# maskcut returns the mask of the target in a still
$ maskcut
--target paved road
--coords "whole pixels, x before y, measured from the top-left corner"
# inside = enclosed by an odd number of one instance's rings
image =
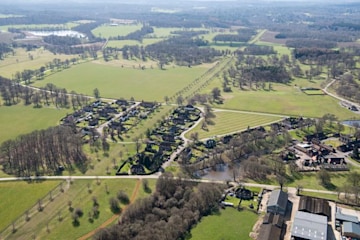
[[[337,81],[335,78],[334,80],[333,80],[324,87],[326,88],[323,88],[323,90],[326,94],[343,102],[347,103],[347,104],[356,106],[359,110],[360,109],[360,105],[359,104],[354,102],[341,97],[328,91],[328,89],[331,85]],[[360,114],[360,111],[354,111],[352,112]]]
[[[86,180],[109,179],[157,179],[162,175],[159,173],[151,175],[131,175],[109,176],[52,176],[26,177],[16,177],[0,178],[0,182],[13,181],[26,181],[33,180],[31,181],[52,180]],[[253,187],[257,187],[272,190],[280,187],[277,185],[260,184],[254,183],[245,183],[239,182],[241,183],[232,183],[235,184],[239,184],[244,186]],[[205,179],[193,179],[189,178],[184,180],[194,182],[213,183],[217,183],[224,184],[224,181],[213,180]],[[337,194],[339,192],[333,191],[310,189],[303,188],[302,191],[306,191],[327,194]],[[292,191],[296,191],[296,187],[284,187]]]
[[[186,133],[187,133],[193,129],[199,124],[200,124],[203,118],[202,116],[203,114],[203,110],[202,108],[198,108],[201,112],[201,116],[196,123],[193,124],[193,126],[186,130],[181,133],[180,138],[184,141],[183,145],[179,146],[171,155],[168,161],[165,161],[162,166],[163,169],[170,166],[178,154],[180,154],[188,145],[190,141],[190,140],[185,137]]]

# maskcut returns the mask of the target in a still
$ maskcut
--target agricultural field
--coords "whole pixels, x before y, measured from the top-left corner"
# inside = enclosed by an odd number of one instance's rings
[[[20,72],[26,69],[30,69],[33,70],[38,69],[43,66],[49,62],[53,61],[55,58],[63,60],[70,59],[78,55],[72,55],[56,54],[56,55],[42,48],[31,51],[27,51],[23,48],[15,48],[15,55],[8,55],[4,60],[0,61],[0,76],[6,77],[11,79],[15,74],[16,72]],[[31,60],[30,55],[34,58]]]
[[[249,234],[252,230],[253,225],[254,225],[258,218],[257,214],[249,210],[238,211],[234,208],[228,208],[222,210],[217,214],[211,215],[203,218],[199,224],[196,227],[192,229],[190,235],[187,239],[200,240],[215,239],[219,239],[236,240],[234,239],[251,240]]]
[[[140,24],[125,25],[111,26],[107,24],[105,24],[101,26],[92,30],[92,33],[97,37],[107,38],[108,39],[110,37],[125,36],[131,33],[141,29],[142,25]]]
[[[260,114],[246,113],[234,111],[214,111],[215,117],[211,119],[215,124],[207,124],[208,131],[201,129],[201,123],[196,126],[192,131],[186,134],[186,137],[190,137],[191,133],[195,132],[199,132],[199,139],[201,139],[228,134],[245,130],[249,127],[252,128],[254,127],[266,125],[272,122],[281,120],[282,118],[280,116],[264,115]]]
[[[34,205],[37,201],[48,193],[52,189],[60,183],[60,181],[53,181],[33,182],[29,183],[24,181],[17,182],[0,182],[0,193],[1,191],[0,199],[1,203],[0,207],[0,211],[2,216],[0,223],[0,231],[4,229],[8,225],[22,214],[29,208]]]
[[[163,101],[165,95],[170,96],[174,95],[178,90],[186,86],[194,80],[197,76],[201,76],[208,68],[203,66],[199,66],[190,68],[186,67],[177,67],[161,70],[157,68],[144,70],[131,68],[124,68],[93,63],[84,63],[63,71],[54,75],[48,77],[44,80],[35,82],[34,86],[43,87],[48,83],[52,83],[59,87],[64,88],[88,95],[92,95],[95,88],[99,88],[101,97],[130,99],[132,96],[136,100],[159,101]]]
[[[62,117],[66,116],[66,114],[72,110],[66,109],[56,109],[52,107],[33,108],[33,106],[25,106],[20,103],[17,105],[8,107],[6,106],[0,106],[0,133],[0,143],[1,143],[9,139],[15,138],[17,135],[29,133],[35,130],[41,129],[45,129],[51,126],[57,126],[59,122]],[[18,114],[21,113],[21,115]]]

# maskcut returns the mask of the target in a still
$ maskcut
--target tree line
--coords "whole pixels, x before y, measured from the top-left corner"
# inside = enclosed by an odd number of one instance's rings
[[[69,127],[59,126],[43,130],[35,131],[25,135],[21,135],[13,140],[7,140],[1,144],[0,149],[1,163],[5,172],[9,174],[24,177],[34,175],[52,175],[58,172],[60,166],[66,167],[68,169],[73,169],[73,164],[79,167],[83,170],[86,168],[86,163],[87,159],[84,153],[83,154],[81,137],[73,132],[75,131]]]
[[[213,184],[203,183],[196,185],[180,179],[174,179],[171,174],[166,173],[160,176],[156,184],[156,190],[152,196],[138,200],[130,206],[123,214],[119,223],[108,228],[99,230],[93,239],[130,239],[150,239],[154,240],[161,239],[183,239],[202,217],[218,211],[219,207],[218,203],[222,194],[222,186]]]
[[[66,89],[56,87],[53,83],[48,83],[44,88],[37,90],[24,86],[19,83],[15,83],[8,79],[0,77],[0,91],[2,99],[4,102],[3,104],[7,106],[16,105],[22,101],[26,105],[33,105],[38,108],[44,105],[48,105],[52,104],[59,108],[68,108],[71,106],[74,110],[80,107],[87,105],[90,101],[88,97],[82,94],[77,94],[74,90],[68,93]]]
[[[153,27],[145,25],[140,28],[142,29],[130,33],[125,36],[120,36],[120,35],[116,37],[110,37],[109,40],[135,40],[141,42],[142,42],[143,38],[148,34],[150,34],[154,32],[154,31]]]

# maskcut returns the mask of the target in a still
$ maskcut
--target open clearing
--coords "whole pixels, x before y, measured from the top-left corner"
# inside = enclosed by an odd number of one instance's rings
[[[214,112],[215,118],[211,119],[215,124],[207,124],[208,131],[201,129],[201,123],[196,126],[191,132],[187,133],[186,137],[190,137],[191,133],[195,132],[199,132],[199,139],[202,139],[231,133],[245,130],[249,127],[253,127],[261,125],[265,125],[272,122],[277,121],[281,119],[281,117],[272,116],[247,113],[235,112],[229,112],[223,111],[225,112]]]
[[[321,117],[327,113],[331,113],[338,117],[341,120],[350,119],[358,115],[340,106],[339,101],[338,100],[326,95],[307,95],[300,91],[298,87],[291,85],[278,84],[272,83],[272,90],[251,90],[243,91],[235,89],[229,94],[221,94],[227,100],[221,105],[215,106],[218,108],[232,109],[248,111],[273,113],[297,116],[314,117]]]
[[[31,51],[26,51],[26,49],[20,48],[15,48],[15,55],[9,54],[4,60],[0,61],[0,76],[6,77],[11,79],[18,70],[20,72],[26,69],[30,69],[33,70],[38,69],[42,66],[45,66],[45,64],[52,61],[56,58],[62,60],[70,59],[78,55],[70,55],[58,54],[54,55],[54,54],[42,48]],[[33,58],[33,60],[30,59],[30,54]]]
[[[52,189],[60,183],[60,181],[54,181],[32,182],[30,183],[22,181],[20,182],[4,182],[0,183],[0,203],[1,201],[0,208],[1,216],[0,227],[0,231],[4,229],[8,225],[22,214],[29,208],[34,205],[37,201],[48,193]]]
[[[66,116],[66,113],[70,113],[72,111],[69,109],[59,109],[43,107],[41,108],[33,108],[33,106],[25,106],[20,103],[17,105],[8,107],[6,106],[0,106],[0,133],[0,143],[6,140],[14,138],[19,135],[29,133],[35,130],[44,129],[48,127],[58,125],[59,121],[62,117]]]
[[[239,239],[244,240],[251,239],[249,236],[253,226],[257,220],[258,215],[253,212],[248,210],[238,211],[234,208],[227,208],[224,210],[220,210],[219,214],[215,214],[210,216],[205,217],[200,221],[196,227],[191,230],[191,235],[188,239],[196,240],[221,239],[232,240]]]
[[[174,95],[178,90],[186,86],[199,76],[206,72],[207,68],[201,66],[189,68],[187,67],[180,67],[170,68],[166,70],[161,70],[157,68],[144,70],[129,68],[125,68],[103,65],[92,63],[84,63],[72,67],[59,73],[48,77],[44,80],[35,82],[34,86],[43,87],[48,83],[52,83],[59,87],[64,88],[88,95],[93,95],[93,89],[98,88],[102,97],[130,99],[132,96],[136,100],[162,101],[165,95],[170,96]]]
[[[112,197],[116,197],[117,192],[121,190],[125,191],[130,198],[134,190],[136,184],[138,180],[136,179],[115,179],[110,180],[101,180],[98,185],[96,180],[76,180],[70,185],[70,189],[66,191],[60,196],[56,198],[45,207],[43,211],[39,213],[8,239],[29,239],[29,236],[36,236],[37,239],[76,239],[86,234],[99,227],[104,222],[114,216],[110,209],[109,200]],[[72,201],[72,206],[74,209],[79,208],[83,209],[84,215],[79,220],[79,226],[73,226],[71,217],[71,213],[68,208],[68,201]],[[88,219],[88,213],[93,209],[93,197],[96,197],[99,204],[99,210],[100,212],[98,218],[94,218],[92,223]],[[144,192],[141,185],[136,198],[147,196]],[[153,190],[155,182],[149,180],[149,185]],[[63,220],[59,221],[59,211]],[[107,186],[109,194],[106,193],[106,186]],[[47,223],[49,227],[49,233],[47,230]],[[123,209],[126,206],[121,204]],[[90,187],[91,192],[87,191]]]
[[[105,38],[121,36],[125,36],[132,32],[134,32],[141,29],[142,25],[141,24],[125,25],[111,26],[107,24],[106,24],[92,30],[92,32],[96,37],[100,37]]]

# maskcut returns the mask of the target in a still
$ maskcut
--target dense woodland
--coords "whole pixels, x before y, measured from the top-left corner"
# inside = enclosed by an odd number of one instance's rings
[[[130,206],[122,215],[118,225],[114,225],[106,229],[102,229],[96,234],[94,238],[99,240],[104,239],[110,240],[115,239],[133,240],[142,239],[142,240],[149,239],[153,240],[168,239],[183,239],[189,231],[202,217],[218,211],[219,207],[218,203],[221,197],[223,188],[218,185],[202,183],[196,186],[192,183],[179,179],[173,179],[171,174],[163,174],[158,180],[156,186],[156,190],[150,197],[138,200]]]
[[[87,159],[82,149],[82,141],[79,135],[75,134],[72,128],[62,126],[58,126],[45,130],[35,131],[29,134],[20,136],[13,140],[5,141],[0,147],[0,155],[4,171],[9,174],[12,174],[23,177],[34,175],[58,174],[58,172],[61,168],[73,169],[74,164],[85,172]]]

